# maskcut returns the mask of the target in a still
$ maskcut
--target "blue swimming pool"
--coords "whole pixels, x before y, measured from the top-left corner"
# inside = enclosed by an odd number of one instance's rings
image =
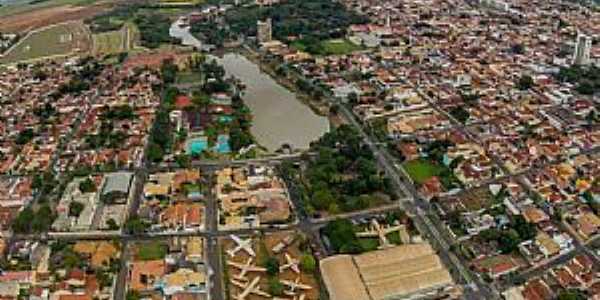
[[[206,137],[197,137],[199,138],[195,138],[188,140],[187,145],[187,150],[188,154],[199,154],[208,149],[208,142]]]
[[[222,135],[224,134],[217,136],[217,142],[215,146],[214,150],[219,153],[230,153],[231,151],[231,149],[229,143],[229,136],[227,135]]]
[[[233,117],[225,115],[223,116],[219,116],[219,121],[223,123],[229,123],[233,121]]]

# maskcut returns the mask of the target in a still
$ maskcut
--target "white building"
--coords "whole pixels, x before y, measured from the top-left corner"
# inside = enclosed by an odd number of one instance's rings
[[[88,230],[91,228],[99,200],[97,192],[86,193],[82,193],[79,188],[80,183],[87,179],[82,177],[83,178],[76,178],[68,184],[59,203],[56,208],[57,217],[52,225],[52,229],[56,231],[83,231]],[[78,216],[70,216],[70,207],[72,202],[77,202],[83,205],[83,209]]]
[[[577,38],[573,58],[573,65],[586,65],[590,63],[590,56],[592,45],[592,37],[580,33]]]
[[[272,21],[269,17],[266,21],[257,21],[257,39],[260,44],[270,42],[272,39]]]
[[[510,8],[510,6],[507,2],[499,0],[480,0],[480,4],[486,6],[491,7],[491,8],[506,12],[508,12]]]

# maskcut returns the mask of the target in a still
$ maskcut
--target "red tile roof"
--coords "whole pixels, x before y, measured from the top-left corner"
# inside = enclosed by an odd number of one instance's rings
[[[181,110],[187,107],[192,106],[192,103],[191,98],[185,95],[180,95],[176,97],[175,101],[175,105],[177,109]]]
[[[525,299],[530,300],[547,300],[552,299],[552,293],[546,283],[540,279],[536,279],[531,281],[526,284],[524,289],[522,293]]]

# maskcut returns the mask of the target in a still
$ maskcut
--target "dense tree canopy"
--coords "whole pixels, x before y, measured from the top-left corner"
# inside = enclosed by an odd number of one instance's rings
[[[557,75],[557,79],[571,83],[577,85],[576,89],[579,93],[583,94],[590,95],[600,92],[600,68],[595,66],[586,67],[580,66],[573,66],[568,68],[561,68],[560,72]]]
[[[27,207],[21,211],[14,221],[12,225],[12,229],[17,233],[38,233],[48,231],[55,217],[52,210],[49,205],[46,203],[42,205],[35,211],[31,207]]]
[[[348,220],[344,219],[338,219],[330,223],[324,228],[324,232],[328,238],[331,244],[331,247],[338,253],[356,254],[362,252],[362,248],[354,231],[352,223]]]
[[[200,23],[192,25],[192,32],[199,34],[210,43],[221,45],[223,41],[240,35],[255,36],[257,31],[257,21],[271,18],[273,23],[273,37],[283,41],[289,41],[291,37],[312,38],[318,40],[344,37],[348,25],[366,23],[366,17],[357,14],[347,9],[339,2],[327,0],[289,0],[269,7],[251,6],[238,8],[230,10],[226,13],[225,21],[228,25],[227,29],[213,24]]]
[[[313,150],[318,151],[318,156],[310,162],[308,170],[304,173],[309,184],[310,198],[310,205],[317,210],[327,210],[331,213],[342,211],[349,211],[367,208],[372,205],[376,198],[370,195],[379,192],[393,195],[390,181],[378,170],[372,152],[365,146],[355,129],[346,125],[344,125],[326,134],[317,142],[312,145]]]

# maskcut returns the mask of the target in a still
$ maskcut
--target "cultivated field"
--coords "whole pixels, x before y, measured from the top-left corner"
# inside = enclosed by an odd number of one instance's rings
[[[0,60],[0,64],[39,59],[47,57],[67,55],[72,53],[89,52],[91,43],[89,30],[80,22],[70,22],[50,26],[34,31],[29,34],[6,53]]]
[[[108,1],[58,0],[48,0],[35,5],[23,4],[0,7],[0,31],[5,32],[25,32],[50,25],[64,22],[84,19],[105,11],[110,10],[112,0]]]
[[[114,54],[131,50],[135,47],[136,40],[139,35],[137,28],[132,24],[127,23],[119,30],[105,32],[92,35],[93,44],[92,51],[93,55],[104,54]]]

